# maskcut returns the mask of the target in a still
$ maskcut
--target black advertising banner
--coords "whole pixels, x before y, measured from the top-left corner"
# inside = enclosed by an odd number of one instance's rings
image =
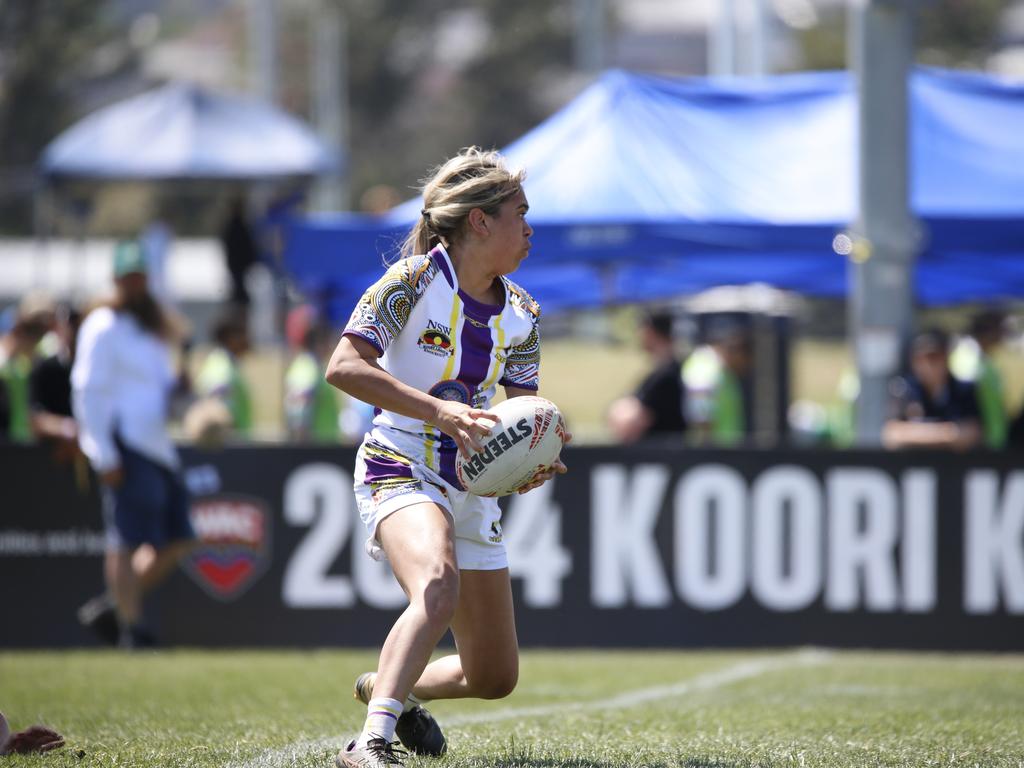
[[[1024,650],[1024,472],[1013,455],[802,451],[707,451],[630,448],[570,448],[564,455],[571,472],[526,495],[504,501],[503,534],[512,565],[520,641],[525,646],[759,646],[804,644],[890,648]],[[149,617],[165,643],[206,646],[377,646],[405,602],[387,567],[364,554],[365,535],[352,495],[353,449],[254,445],[207,453],[184,449],[185,477],[193,494],[192,519],[202,541],[149,603]],[[94,642],[74,619],[75,608],[101,589],[103,538],[97,494],[66,466],[54,465],[43,448],[0,447],[4,492],[0,519],[0,578],[5,602],[0,647],[80,646]]]

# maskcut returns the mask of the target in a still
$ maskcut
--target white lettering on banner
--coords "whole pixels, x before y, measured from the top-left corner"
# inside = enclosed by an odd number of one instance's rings
[[[628,602],[641,607],[662,607],[670,604],[672,596],[654,538],[654,530],[669,477],[669,470],[663,465],[641,464],[631,473],[622,465],[597,465],[591,473],[591,585],[593,602],[597,607],[609,608],[624,607]]]
[[[367,555],[362,544],[362,527],[355,510],[351,474],[332,464],[321,463],[304,465],[295,470],[286,480],[284,492],[284,518],[292,525],[313,526],[292,555],[286,567],[282,589],[284,604],[294,608],[348,608],[354,605],[357,597],[368,605],[385,610],[405,605],[406,598],[388,563],[375,561]],[[328,573],[351,536],[352,577]]]
[[[1002,590],[1007,611],[1012,614],[1024,614],[1024,472],[1017,471],[1007,474],[1001,499],[999,495],[999,479],[996,472],[989,470],[968,471],[965,485],[964,526],[964,607],[971,614],[987,614],[996,612],[999,606],[999,594]]]
[[[104,532],[82,529],[75,529],[43,531],[14,530],[0,530],[0,557],[34,557],[38,556],[63,557],[95,556],[104,554],[106,550],[106,540]]]
[[[818,478],[807,469],[793,466],[777,466],[769,469],[757,478],[752,490],[753,562],[751,590],[757,600],[764,606],[777,611],[795,611],[808,607],[820,593],[822,572],[822,495]],[[786,536],[786,512],[789,516],[788,540]]]
[[[556,480],[552,480],[525,494],[514,496],[502,518],[502,533],[509,559],[511,576],[523,579],[523,600],[527,606],[538,608],[556,607],[562,603],[562,582],[572,569],[572,555],[561,543],[562,521],[561,509],[553,502],[552,494]]]
[[[748,592],[759,604],[773,611],[801,611],[821,600],[829,611],[933,612],[938,602],[937,476],[932,468],[910,468],[898,476],[874,467],[835,467],[820,477],[804,466],[770,465],[750,481],[728,464],[701,464],[684,473],[669,493],[673,470],[665,464],[632,465],[604,464],[592,467],[590,478],[590,585],[592,605],[599,608],[664,608],[676,601],[701,611],[722,610],[739,603]],[[360,601],[382,610],[403,606],[405,597],[387,565],[367,558],[352,492],[352,473],[332,463],[300,465],[285,481],[283,511],[287,524],[309,527],[286,564],[282,589],[285,605],[297,608],[348,608]],[[965,475],[964,602],[970,613],[1024,612],[1024,471],[1009,474],[1003,489],[996,471],[974,470]],[[562,542],[563,509],[556,502],[556,481],[507,501],[503,533],[513,577],[521,580],[526,607],[551,608],[563,605],[566,580],[572,572],[574,555]],[[667,547],[655,537],[663,509],[671,507],[673,539]],[[205,523],[218,530],[241,523],[223,519],[215,508]],[[338,569],[339,557],[351,543],[350,570]],[[49,549],[61,550],[64,543],[51,542]]]
[[[360,599],[370,606],[382,609],[391,609],[406,606],[407,598],[387,561],[376,561],[367,554],[363,545],[365,529],[361,521],[354,514],[352,518],[359,533],[353,538],[352,555],[352,566],[356,588]]]
[[[246,504],[231,500],[218,500],[197,505],[192,515],[192,521],[198,535],[204,542],[230,540],[234,540],[257,544],[263,541],[263,530],[264,518],[260,510],[251,508]]]
[[[901,570],[903,593],[903,608],[910,612],[920,613],[933,610],[936,604],[936,581],[937,577],[936,560],[937,543],[936,520],[936,475],[932,470],[917,469],[907,471],[902,479],[903,501],[903,529],[901,541]]]
[[[705,610],[714,610],[724,608],[738,601],[745,591],[745,547],[746,487],[744,479],[735,469],[722,465],[706,465],[686,473],[678,482],[675,494],[675,538],[676,584],[680,596],[692,606]]]
[[[829,554],[828,563],[829,575],[825,595],[826,607],[836,611],[853,611],[859,607],[859,582],[864,578],[864,607],[873,612],[894,611],[897,607],[897,583],[894,560],[894,550],[898,536],[897,494],[895,484],[891,476],[880,470],[864,468],[843,468],[830,471],[826,480],[830,510]]]
[[[353,503],[352,480],[336,466],[324,462],[300,466],[287,478],[284,488],[283,512],[285,520],[292,525],[313,526],[296,549],[285,570],[282,591],[283,602],[290,607],[301,608],[350,607],[355,604],[355,594],[349,576],[329,575],[328,570],[350,535],[353,519],[352,509]]]

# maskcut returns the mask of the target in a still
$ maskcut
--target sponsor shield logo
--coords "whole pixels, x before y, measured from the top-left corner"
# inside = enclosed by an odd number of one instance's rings
[[[236,495],[217,495],[194,499],[191,508],[191,520],[199,542],[182,562],[182,567],[210,596],[223,601],[233,601],[246,592],[264,572],[270,563],[270,535],[271,517],[266,503],[260,499]]]

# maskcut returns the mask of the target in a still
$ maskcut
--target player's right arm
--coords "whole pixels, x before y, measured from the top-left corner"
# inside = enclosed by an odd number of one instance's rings
[[[344,334],[339,342],[327,367],[326,381],[351,396],[386,410],[433,424],[453,438],[464,453],[482,450],[480,439],[491,432],[490,427],[478,419],[494,418],[488,411],[471,407],[465,404],[436,398],[404,383],[383,369],[378,362],[379,352],[373,344],[354,334]]]

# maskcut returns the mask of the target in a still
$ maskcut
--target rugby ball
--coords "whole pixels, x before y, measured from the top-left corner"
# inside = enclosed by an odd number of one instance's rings
[[[460,449],[456,458],[456,474],[463,487],[476,495],[492,497],[512,494],[528,482],[535,473],[552,465],[558,457],[562,447],[565,433],[564,421],[556,405],[547,399],[534,396],[522,396],[508,399],[488,409],[500,419],[493,426],[491,434],[482,442],[483,450],[465,455]]]

